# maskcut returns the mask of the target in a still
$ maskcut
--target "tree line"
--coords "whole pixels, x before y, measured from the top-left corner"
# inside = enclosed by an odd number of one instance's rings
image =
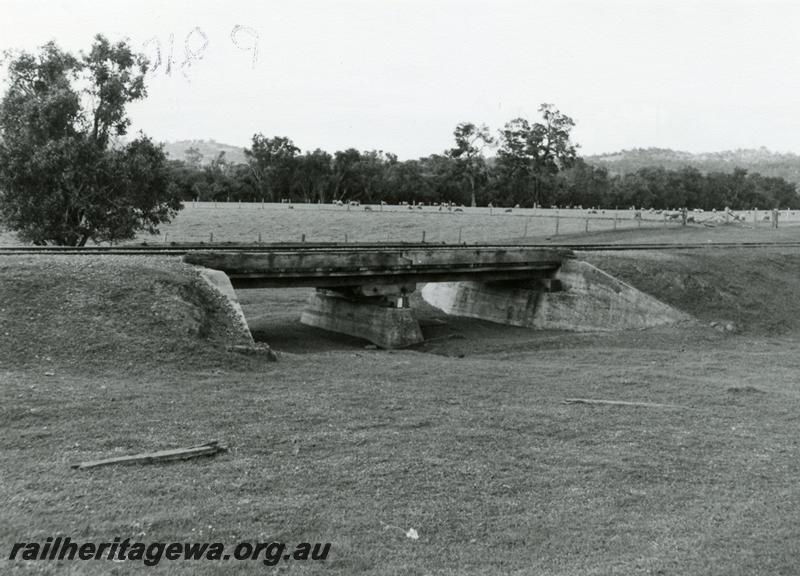
[[[570,132],[574,122],[551,105],[541,105],[542,123],[519,118],[509,122],[494,136],[486,126],[462,122],[454,129],[454,147],[441,153],[401,162],[396,155],[382,151],[362,151],[352,148],[332,153],[319,149],[303,152],[287,137],[254,134],[250,148],[245,149],[246,163],[227,162],[223,151],[205,166],[198,150],[189,147],[184,160],[170,160],[171,177],[184,200],[268,202],[286,201],[317,203],[357,201],[364,203],[451,203],[462,205],[593,207],[607,209],[632,206],[659,209],[681,208],[704,209],[800,208],[800,199],[795,184],[779,177],[764,176],[741,169],[705,173],[691,166],[675,169],[647,166],[626,174],[611,174],[605,167],[592,165],[577,155],[577,146],[571,142]]]

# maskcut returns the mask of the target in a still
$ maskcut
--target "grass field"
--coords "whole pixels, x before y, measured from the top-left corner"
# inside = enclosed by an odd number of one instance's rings
[[[304,234],[307,241],[391,242],[420,242],[424,235],[427,242],[483,242],[518,237],[556,234],[556,210],[513,210],[507,213],[502,209],[464,208],[462,212],[439,211],[438,206],[419,209],[395,206],[371,206],[369,212],[362,206],[346,207],[311,205],[264,204],[233,204],[189,203],[172,224],[163,227],[160,240],[180,242],[207,242],[212,241],[255,242],[260,238],[264,242],[300,241]],[[630,213],[619,211],[615,225],[614,214],[590,214],[586,211],[560,210],[558,216],[558,234],[585,232],[588,217],[590,231],[639,226]],[[644,226],[663,225],[663,222],[646,222]]]
[[[180,302],[199,303],[187,268],[173,260],[1,257],[0,265],[0,495],[0,557],[6,557],[12,543],[62,535],[100,541],[118,536],[144,541],[331,541],[333,549],[325,563],[284,562],[272,569],[255,562],[163,562],[156,571],[165,574],[530,574],[797,574],[800,536],[799,356],[800,332],[800,257],[796,250],[586,253],[584,258],[698,318],[685,325],[627,333],[578,334],[529,330],[449,317],[415,301],[427,342],[407,351],[368,350],[358,339],[330,335],[297,323],[307,290],[258,290],[239,293],[253,332],[280,353],[277,364],[224,351],[224,318],[197,316]],[[76,461],[200,443],[215,438],[231,447],[223,456],[166,465],[117,466],[77,472],[68,466]],[[662,237],[689,240],[791,238],[800,229],[685,228],[590,233],[598,241],[645,241]],[[0,562],[2,574],[123,574],[144,572],[141,566],[102,562]],[[669,408],[564,404],[570,396],[672,404]],[[735,322],[735,333],[717,331],[710,322]],[[414,527],[418,541],[403,534]]]
[[[343,206],[304,204],[188,203],[173,223],[162,227],[162,236],[154,238],[140,237],[139,241],[160,242],[257,242],[275,242],[300,241],[304,235],[307,241],[392,242],[420,242],[424,237],[427,242],[460,242],[476,243],[528,237],[539,238],[627,229],[654,228],[676,229],[681,227],[677,220],[670,220],[662,214],[643,212],[641,220],[635,219],[633,210],[532,209],[464,208],[462,212],[453,212],[431,206],[415,209],[402,206],[357,206]],[[758,214],[742,213],[747,227],[755,224],[762,229],[769,229],[769,222],[762,221],[766,211]],[[780,216],[785,224],[800,224],[800,213],[783,211]],[[694,215],[697,219],[710,220],[720,216],[707,213]]]
[[[670,218],[662,212],[641,211],[641,219],[636,219],[634,210],[620,210],[493,208],[459,208],[459,212],[433,206],[410,208],[406,206],[337,206],[333,205],[187,202],[173,222],[162,225],[160,235],[140,234],[133,242],[161,243],[280,242],[298,242],[304,238],[309,242],[417,242],[472,243],[506,241],[546,240],[559,241],[568,236],[627,231],[636,234],[642,229],[670,234],[683,228],[677,218]],[[743,211],[736,214],[744,220],[730,229],[755,231],[761,234],[771,233],[768,211]],[[722,212],[690,213],[698,224],[705,222],[710,227],[725,227],[726,218]],[[800,224],[800,211],[782,210],[780,214],[781,228],[792,228]],[[0,245],[13,245],[19,243],[14,234],[0,231]]]

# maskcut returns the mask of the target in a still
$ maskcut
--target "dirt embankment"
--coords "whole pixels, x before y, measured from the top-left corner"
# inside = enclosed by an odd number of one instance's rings
[[[710,249],[678,250],[667,252],[588,252],[578,255],[583,259],[641,290],[705,322],[734,322],[738,331],[754,335],[776,335],[800,332],[800,252],[795,248],[741,249]]]
[[[7,256],[0,259],[0,367],[35,365],[46,371],[48,365],[70,365],[81,370],[90,370],[95,366],[116,366],[133,370],[146,365],[188,357],[212,359],[229,344],[236,344],[239,333],[227,310],[227,301],[200,279],[194,270],[175,259],[143,257],[56,256]]]

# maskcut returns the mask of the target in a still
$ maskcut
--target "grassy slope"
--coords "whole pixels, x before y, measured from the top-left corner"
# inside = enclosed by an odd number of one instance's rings
[[[742,322],[743,334],[727,336],[702,326],[609,335],[541,333],[422,313],[427,337],[458,333],[462,339],[435,341],[414,351],[368,351],[356,340],[324,337],[320,331],[297,327],[295,319],[303,298],[287,291],[244,294],[245,309],[279,350],[289,350],[276,365],[215,352],[214,341],[166,334],[155,319],[131,320],[150,329],[133,337],[119,322],[150,309],[153,280],[182,283],[179,266],[165,261],[126,279],[135,289],[102,311],[94,307],[106,298],[74,275],[27,267],[27,276],[7,267],[0,276],[3,322],[15,334],[0,346],[0,423],[4,440],[0,453],[0,550],[7,552],[12,541],[61,534],[88,539],[127,537],[144,540],[237,540],[333,541],[333,550],[325,566],[282,564],[287,573],[390,574],[713,574],[794,573],[800,532],[800,462],[796,433],[800,404],[796,325],[752,324],[725,308],[713,312]],[[213,438],[227,442],[232,451],[216,458],[168,465],[117,467],[77,472],[67,466],[71,461],[200,442]],[[573,396],[663,402],[688,406],[685,410],[564,405],[562,399]],[[250,563],[162,563],[162,573],[203,574],[252,572]],[[103,562],[12,565],[22,572],[107,574],[111,569]],[[782,279],[765,292],[753,277],[741,286],[768,300],[752,300],[764,310],[786,304],[791,283]],[[648,279],[661,264],[632,264],[615,256],[614,266],[634,284]],[[735,254],[728,265],[711,271],[733,282],[750,262]],[[135,353],[130,345],[86,352],[86,347],[115,335],[146,349]],[[32,349],[47,344],[52,362],[39,365]],[[775,255],[776,264],[761,271],[769,280],[789,256]],[[83,333],[56,323],[66,310]],[[386,524],[419,530],[416,542]],[[26,317],[34,309],[50,317],[33,320],[24,334]],[[175,340],[184,344],[166,350],[163,343]],[[135,357],[136,374],[124,368]],[[323,350],[313,344],[323,340],[332,343]]]
[[[157,363],[175,363],[194,355],[204,361],[224,361],[225,357],[216,351],[230,338],[233,327],[220,306],[224,301],[195,277],[191,268],[177,259],[134,257],[73,257],[57,256],[5,256],[0,259],[0,367],[22,367],[46,371],[50,365],[82,372],[118,367],[122,361],[133,369],[148,368]]]
[[[632,228],[613,230],[601,230],[588,233],[536,236],[526,239],[517,237],[516,242],[532,241],[537,242],[591,244],[661,243],[674,244],[686,243],[695,244],[732,243],[743,242],[800,242],[800,227],[796,221],[787,222],[783,221],[779,229],[773,229],[766,223],[760,223],[755,229],[750,221],[744,224],[721,224],[711,227],[700,225],[689,225],[684,227],[679,225],[661,226],[653,226],[649,228]]]

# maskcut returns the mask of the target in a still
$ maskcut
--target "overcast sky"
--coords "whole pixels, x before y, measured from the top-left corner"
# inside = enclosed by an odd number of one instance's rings
[[[536,120],[539,103],[552,103],[577,122],[573,137],[586,155],[634,147],[666,147],[696,152],[765,146],[774,150],[800,152],[800,3],[760,1],[665,1],[363,0],[225,1],[0,0],[0,48],[32,49],[51,39],[73,51],[88,48],[95,33],[129,41],[159,66],[148,77],[149,99],[130,108],[135,127],[159,140],[206,139],[246,146],[254,132],[291,137],[302,149],[382,149],[406,158],[441,152],[451,145],[453,127],[461,120],[487,124],[494,130],[518,115]]]

